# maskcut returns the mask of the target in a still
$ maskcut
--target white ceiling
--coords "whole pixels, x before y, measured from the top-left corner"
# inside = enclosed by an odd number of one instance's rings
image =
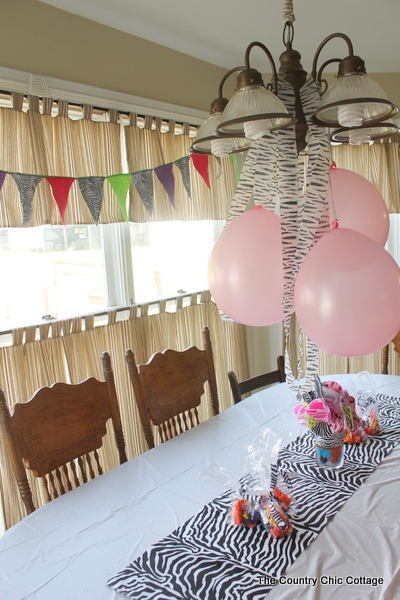
[[[243,64],[245,49],[250,42],[257,40],[266,45],[279,66],[279,55],[284,49],[283,40],[282,0],[40,0],[53,6],[165,46],[228,69]],[[400,0],[294,0],[294,12],[296,19],[294,26],[295,35],[293,46],[302,56],[303,66],[309,73],[315,51],[322,40],[331,33],[340,32],[347,34],[353,42],[354,53],[362,57],[366,64],[367,72],[400,72],[400,38],[398,29],[400,22]],[[319,66],[328,58],[335,56],[342,58],[348,53],[345,41],[333,40],[321,56]],[[260,49],[254,49],[251,53],[251,65],[264,72],[269,72],[267,59]]]

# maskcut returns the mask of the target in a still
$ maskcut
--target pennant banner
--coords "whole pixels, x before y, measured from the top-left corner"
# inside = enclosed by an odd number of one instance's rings
[[[40,176],[14,173],[12,176],[17,186],[19,191],[22,210],[22,226],[24,227],[28,225],[32,216],[32,200],[37,186],[44,177]]]
[[[154,191],[153,170],[163,186],[173,207],[175,208],[175,180],[173,166],[178,167],[186,193],[191,199],[191,181],[189,163],[191,158],[196,170],[210,189],[209,168],[209,155],[194,155],[182,157],[173,162],[158,166],[153,169],[147,169],[133,173],[104,176],[71,177],[38,175],[15,173],[0,170],[0,191],[7,175],[12,176],[18,188],[22,210],[22,226],[27,226],[32,218],[32,200],[38,184],[42,179],[46,179],[51,189],[54,200],[58,207],[62,221],[65,226],[65,213],[68,203],[68,197],[73,182],[77,179],[81,194],[89,210],[95,224],[99,223],[100,215],[104,198],[104,179],[108,180],[115,194],[125,221],[129,220],[127,209],[127,198],[129,187],[132,182],[141,199],[148,214],[152,217],[154,202]],[[219,162],[219,178],[222,173],[222,166],[221,159],[214,157]]]
[[[78,182],[81,193],[88,207],[95,224],[98,225],[104,196],[104,186],[103,186],[105,177],[88,177],[86,178],[78,178]]]
[[[118,175],[107,176],[107,180],[108,180],[113,190],[117,197],[118,202],[120,206],[123,216],[126,222],[128,222],[128,217],[126,207],[127,194],[128,192],[131,180],[131,174],[120,174]]]
[[[191,197],[190,172],[189,167],[189,163],[190,157],[186,156],[179,159],[174,163],[180,171],[184,187],[190,199]]]
[[[149,215],[152,216],[154,199],[153,184],[153,179],[152,170],[144,170],[146,171],[137,172],[132,175],[132,181]]]
[[[64,216],[68,201],[68,195],[73,182],[75,181],[75,178],[63,177],[46,177],[46,179],[50,185],[52,189],[53,196],[57,205],[58,206],[63,224],[65,225]]]
[[[155,173],[162,184],[168,195],[170,202],[175,209],[175,185],[173,173],[172,168],[172,162],[158,167],[154,169]]]
[[[5,171],[0,171],[0,191],[1,189],[5,179],[6,173]]]
[[[191,157],[194,165],[199,174],[201,175],[205,182],[208,188],[210,188],[209,171],[208,169],[209,165],[209,160],[208,155],[192,154]]]

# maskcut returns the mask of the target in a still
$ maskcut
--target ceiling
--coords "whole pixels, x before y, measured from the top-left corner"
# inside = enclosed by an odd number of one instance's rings
[[[266,45],[271,52],[277,65],[280,53],[284,50],[282,38],[283,29],[282,0],[40,0],[53,6],[176,50],[227,69],[243,64],[245,49],[250,42],[257,40]],[[366,64],[367,72],[400,72],[400,38],[399,34],[400,12],[400,0],[294,0],[295,32],[293,47],[301,53],[303,66],[309,73],[315,51],[322,40],[331,33],[340,32],[347,34],[353,42],[354,53],[362,57]],[[347,46],[343,40],[332,40],[321,55],[318,66],[327,59],[335,56],[342,58],[347,55]],[[256,48],[251,51],[250,64],[265,73],[270,71],[267,58],[261,50]],[[326,70],[335,70],[334,65]]]

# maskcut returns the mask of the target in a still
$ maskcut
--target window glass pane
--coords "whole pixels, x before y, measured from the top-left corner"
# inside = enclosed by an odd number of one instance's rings
[[[106,306],[105,278],[100,233],[99,228],[94,225],[58,227],[49,226],[21,229],[0,229],[0,267],[4,284],[0,297],[0,328],[7,329],[14,326],[37,323],[43,316],[66,317],[102,309]]]
[[[207,270],[209,257],[214,244],[223,227],[224,221],[170,221],[141,224],[130,224],[135,296],[135,302],[139,303],[154,299],[174,296],[178,293],[200,291],[208,288]]]

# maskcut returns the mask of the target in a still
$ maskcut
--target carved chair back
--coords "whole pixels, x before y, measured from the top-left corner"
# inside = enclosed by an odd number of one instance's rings
[[[198,408],[205,390],[204,385],[208,382],[210,393],[212,415],[219,414],[219,404],[216,379],[209,328],[205,326],[202,331],[203,335],[203,349],[192,346],[182,351],[167,349],[162,352],[155,353],[146,364],[136,364],[134,353],[131,349],[127,349],[125,354],[128,370],[140,416],[144,434],[149,448],[154,448],[153,426],[158,427],[161,443],[191,428],[200,422]]]
[[[235,404],[241,401],[244,394],[270,385],[274,383],[284,382],[286,380],[284,364],[284,356],[277,356],[277,370],[259,375],[239,382],[238,381],[234,372],[229,370],[228,376]]]
[[[105,434],[107,421],[111,418],[120,462],[126,462],[125,443],[110,357],[107,352],[103,352],[102,359],[105,381],[98,381],[93,376],[77,384],[70,384],[58,382],[49,387],[40,388],[27,403],[15,403],[9,412],[3,392],[0,389],[0,430],[4,439],[15,475],[21,498],[28,514],[35,510],[30,487],[25,469],[32,471],[33,475],[42,479],[47,502],[91,479],[103,472],[98,452]]]

